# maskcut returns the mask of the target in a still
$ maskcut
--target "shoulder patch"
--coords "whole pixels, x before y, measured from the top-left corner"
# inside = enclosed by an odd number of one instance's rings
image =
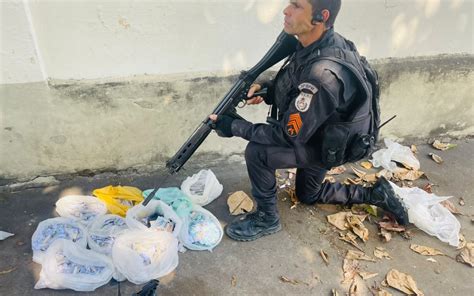
[[[306,93],[304,92],[300,92],[300,93],[296,99],[295,102],[295,106],[297,110],[301,112],[305,112],[308,110],[312,100],[313,94]]]
[[[298,134],[302,126],[302,121],[301,117],[299,113],[292,113],[294,114],[290,114],[289,117],[287,125],[287,134],[291,137],[296,137]]]
[[[308,92],[314,95],[315,94],[318,92],[318,88],[314,85],[310,83],[307,82],[300,84],[298,87],[301,92],[303,92],[303,90],[307,90],[305,91]]]

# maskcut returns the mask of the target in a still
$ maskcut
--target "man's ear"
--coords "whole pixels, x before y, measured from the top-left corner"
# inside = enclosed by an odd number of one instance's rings
[[[321,11],[321,15],[323,16],[323,22],[326,23],[330,17],[330,11],[326,9],[325,9]]]

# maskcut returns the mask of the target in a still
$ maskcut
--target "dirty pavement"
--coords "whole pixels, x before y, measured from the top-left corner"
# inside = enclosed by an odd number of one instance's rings
[[[281,187],[278,197],[278,204],[282,219],[283,231],[248,243],[236,242],[225,236],[213,251],[188,251],[179,254],[179,264],[173,272],[160,279],[157,295],[402,295],[407,294],[430,295],[471,295],[474,289],[474,269],[466,261],[472,260],[472,244],[474,240],[474,191],[472,183],[474,174],[474,138],[450,141],[451,145],[418,143],[415,148],[408,140],[403,144],[412,148],[421,165],[420,169],[424,174],[405,171],[405,179],[399,185],[410,187],[415,186],[432,192],[439,196],[453,196],[445,204],[461,224],[462,240],[458,249],[428,234],[411,224],[404,229],[392,224],[373,208],[359,207],[345,209],[335,206],[320,205],[308,206],[299,204],[294,198],[291,187],[291,172],[284,170],[277,172]],[[223,186],[222,195],[204,208],[214,213],[223,226],[234,218],[229,211],[227,200],[232,193],[241,190],[249,194],[250,189],[243,157],[237,154],[228,159],[215,159],[215,155],[195,155],[180,172],[165,179],[167,173],[163,170],[150,174],[133,172],[107,173],[57,177],[58,182],[45,186],[19,186],[11,193],[4,188],[0,195],[0,230],[15,234],[0,242],[0,295],[70,295],[79,293],[71,290],[34,289],[42,266],[32,261],[31,238],[40,221],[57,216],[55,204],[60,197],[72,194],[90,195],[94,189],[110,185],[134,186],[143,190],[152,188],[165,180],[160,187],[178,187],[185,178],[203,169],[211,169]],[[370,183],[381,168],[374,169],[366,162],[345,165],[345,170],[333,172],[327,181],[358,183]],[[130,295],[144,287],[126,281],[119,284],[112,281],[92,292],[84,292],[83,295]],[[342,214],[342,225],[337,222]],[[471,245],[471,253],[466,252]]]

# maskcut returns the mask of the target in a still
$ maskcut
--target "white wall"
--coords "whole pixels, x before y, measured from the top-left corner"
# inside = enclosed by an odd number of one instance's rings
[[[109,77],[127,77],[133,75],[208,72],[228,73],[252,66],[264,53],[281,30],[283,16],[281,12],[288,2],[281,0],[208,0],[140,1],[124,0],[116,1],[82,0],[38,1],[24,0],[26,11],[21,1],[2,1],[1,55],[2,73],[0,84],[41,81],[44,76],[54,79],[91,79]],[[445,53],[473,53],[473,14],[474,0],[345,0],[337,24],[337,30],[356,42],[362,52],[372,58],[430,55]],[[32,26],[28,25],[28,8],[31,12]]]

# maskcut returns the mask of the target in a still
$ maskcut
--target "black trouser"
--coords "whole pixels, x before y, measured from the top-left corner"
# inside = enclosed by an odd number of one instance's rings
[[[252,186],[252,193],[258,205],[258,209],[271,213],[277,213],[276,200],[276,194],[277,190],[275,173],[276,169],[293,168],[297,168],[296,181],[296,195],[301,202],[307,204],[319,203],[334,204],[341,204],[345,205],[363,203],[368,197],[370,193],[370,189],[355,185],[344,185],[337,183],[322,183],[326,174],[327,170],[317,166],[298,163],[293,149],[289,148],[257,144],[253,142],[249,142],[245,152],[246,161],[248,173]]]

